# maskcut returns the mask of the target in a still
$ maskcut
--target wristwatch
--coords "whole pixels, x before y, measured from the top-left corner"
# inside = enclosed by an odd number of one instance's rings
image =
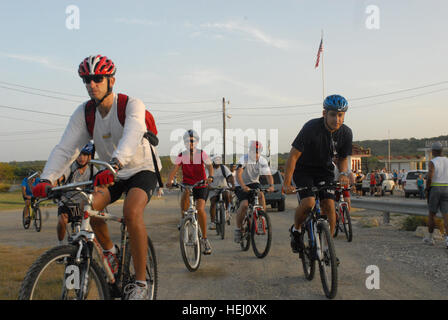
[[[118,171],[122,169],[122,167],[123,167],[118,159],[114,157],[114,158],[111,159],[109,163],[115,170],[116,171]]]

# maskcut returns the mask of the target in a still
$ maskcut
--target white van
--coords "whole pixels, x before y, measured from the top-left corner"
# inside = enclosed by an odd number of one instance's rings
[[[428,170],[411,170],[407,172],[406,173],[402,181],[403,187],[403,189],[405,193],[405,197],[408,198],[412,194],[419,197],[419,193],[417,185],[417,179],[420,173],[425,180],[426,181],[427,180]]]

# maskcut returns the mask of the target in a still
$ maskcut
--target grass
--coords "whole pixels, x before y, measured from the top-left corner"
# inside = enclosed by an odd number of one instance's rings
[[[37,258],[41,254],[48,249],[39,249],[27,247],[16,247],[0,245],[0,300],[16,300],[18,297],[19,289],[27,271],[32,264]]]
[[[428,217],[418,216],[409,216],[403,220],[402,225],[402,230],[410,231],[414,231],[416,230],[418,226],[427,226],[428,224]],[[440,230],[440,233],[443,234],[445,233],[443,220],[439,218],[435,218],[435,228]]]

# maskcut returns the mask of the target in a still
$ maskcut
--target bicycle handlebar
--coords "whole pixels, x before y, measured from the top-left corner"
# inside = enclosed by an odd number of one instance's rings
[[[72,183],[61,186],[54,187],[48,190],[47,194],[49,194],[48,198],[53,198],[56,193],[59,192],[66,192],[74,190],[82,190],[80,189],[86,190],[83,188],[94,185],[93,184],[93,180],[88,180],[90,181],[78,182]],[[106,162],[98,160],[91,160],[88,162],[97,165],[104,166],[111,171],[113,175],[115,180],[118,178],[117,172],[115,170],[108,162]]]
[[[201,185],[205,185],[205,184],[207,181],[207,179],[203,179],[205,180],[201,180],[192,185],[188,185],[180,182],[174,183],[172,185],[173,189],[174,188],[182,187],[186,189],[191,190],[196,187]]]

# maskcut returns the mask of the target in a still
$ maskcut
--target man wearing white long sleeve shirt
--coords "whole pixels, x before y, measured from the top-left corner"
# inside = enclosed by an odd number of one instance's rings
[[[96,175],[94,181],[96,188],[92,206],[94,210],[102,210],[109,204],[119,199],[123,193],[127,194],[123,206],[123,211],[130,236],[131,253],[136,275],[136,282],[130,289],[129,299],[146,299],[148,295],[146,276],[147,233],[143,219],[143,212],[153,193],[157,183],[154,160],[161,169],[161,163],[154,148],[155,160],[152,156],[151,146],[144,136],[147,130],[145,122],[145,106],[140,100],[129,97],[126,104],[124,125],[120,121],[117,110],[119,102],[119,95],[113,93],[112,89],[115,82],[115,64],[105,56],[97,55],[87,57],[81,62],[78,72],[84,82],[89,95],[94,103],[93,138],[98,156],[100,160],[110,162],[118,172],[119,181],[114,183],[113,174],[108,170],[103,170]],[[71,116],[69,123],[58,145],[54,148],[42,173],[41,178],[53,183],[57,180],[75,159],[84,145],[92,138],[87,123],[88,122],[87,102],[80,105]],[[116,257],[118,249],[110,239],[108,228],[104,220],[91,218],[91,224],[98,240],[104,249],[112,270],[117,271],[118,261]],[[36,196],[45,196],[45,182],[33,190]]]

